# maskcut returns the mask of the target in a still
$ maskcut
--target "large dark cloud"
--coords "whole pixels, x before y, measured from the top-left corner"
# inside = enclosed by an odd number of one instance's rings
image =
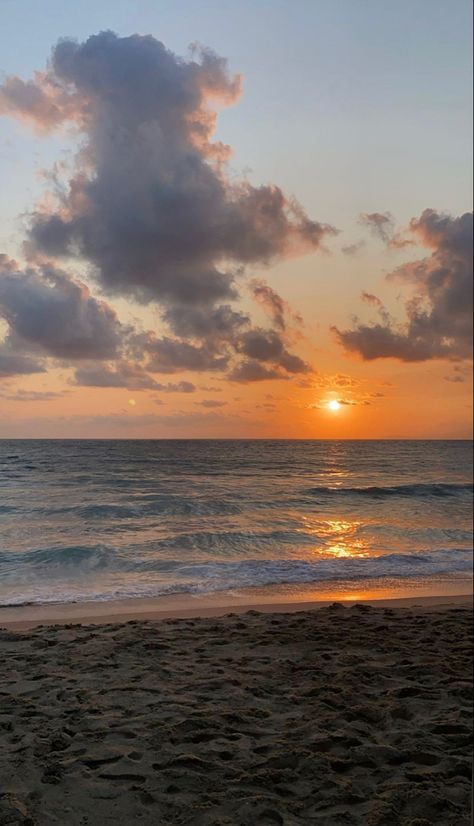
[[[119,353],[123,331],[115,313],[109,305],[93,297],[85,284],[71,278],[64,272],[49,264],[22,268],[4,255],[0,255],[0,315],[8,324],[11,335],[19,347],[21,342],[27,343],[43,354],[63,359],[102,358],[113,358]]]
[[[222,372],[227,368],[230,358],[230,353],[219,349],[212,341],[197,344],[181,339],[164,336],[160,338],[151,333],[135,335],[131,340],[132,349],[146,356],[146,367],[149,371],[159,373],[175,373],[184,371],[203,372]]]
[[[174,306],[168,309],[164,314],[164,318],[178,335],[184,337],[204,339],[208,341],[221,342],[231,341],[237,336],[242,328],[249,325],[250,319],[247,314],[234,309],[229,305],[220,305],[210,308],[199,306],[190,307]]]
[[[248,264],[267,264],[276,257],[319,248],[325,238],[335,232],[332,227],[309,219],[298,204],[273,185],[254,187],[246,182],[232,183],[226,175],[225,164],[230,148],[211,141],[216,117],[214,106],[235,102],[240,90],[240,77],[230,77],[225,60],[205,48],[189,61],[182,60],[151,36],[118,37],[111,32],[102,32],[83,43],[62,40],[54,49],[49,69],[26,84],[17,78],[8,78],[0,89],[0,111],[28,118],[46,130],[72,121],[86,138],[79,156],[77,170],[59,197],[54,212],[37,211],[32,218],[30,237],[33,248],[51,255],[81,256],[93,264],[101,284],[113,292],[132,294],[142,300],[156,299],[171,307],[205,305],[235,297],[234,268]]]
[[[238,299],[238,285],[248,266],[266,265],[279,258],[317,250],[336,230],[329,225],[309,219],[299,204],[274,185],[253,187],[248,181],[238,181],[226,171],[231,148],[213,140],[217,107],[235,102],[240,92],[240,77],[230,75],[225,60],[207,49],[196,49],[189,60],[180,59],[152,36],[119,37],[111,32],[103,32],[81,43],[65,40],[55,45],[47,71],[36,73],[30,82],[11,76],[0,85],[0,112],[27,120],[43,132],[71,125],[82,139],[68,181],[50,176],[55,185],[47,204],[31,214],[25,251],[32,261],[67,256],[86,262],[102,290],[160,304],[163,332],[124,331],[108,306],[83,291],[87,289],[55,268],[37,264],[3,288],[3,305],[10,327],[50,355],[62,358],[123,359],[113,367],[82,366],[75,376],[80,382],[104,382],[103,386],[154,386],[150,372],[224,371],[235,366],[235,353],[249,356],[251,367],[241,365],[240,372],[257,374],[258,360],[269,361],[264,349],[250,355],[251,317],[230,304]],[[270,316],[277,331],[267,334],[278,347],[271,369],[261,365],[260,374],[303,373],[308,365],[287,350],[277,335],[287,328],[286,314],[301,321],[266,283],[253,281],[253,294]],[[72,305],[83,308],[75,314]],[[59,323],[51,324],[53,314]]]
[[[23,375],[27,375],[45,372],[46,369],[43,363],[39,360],[16,350],[6,338],[0,345],[0,378],[5,378]]]
[[[442,214],[427,208],[421,216],[410,221],[409,231],[416,242],[433,251],[430,256],[403,264],[388,276],[388,280],[406,283],[412,290],[412,297],[405,302],[406,322],[398,325],[390,318],[377,297],[365,293],[365,299],[378,306],[381,322],[369,324],[357,323],[353,329],[345,330],[333,329],[345,349],[359,355],[366,360],[381,358],[395,358],[409,362],[423,361],[431,359],[466,359],[472,357],[473,265],[472,241],[473,219],[472,212],[456,217]]]
[[[311,372],[311,367],[299,357],[289,352],[286,348],[281,335],[274,330],[256,328],[248,331],[242,335],[238,343],[238,350],[247,357],[253,360],[265,362],[271,362],[276,366],[282,368],[289,373],[306,373]]]
[[[282,379],[287,378],[281,371],[272,366],[269,367],[254,359],[249,359],[237,364],[231,371],[228,376],[230,381],[242,383],[244,384],[268,380]]]

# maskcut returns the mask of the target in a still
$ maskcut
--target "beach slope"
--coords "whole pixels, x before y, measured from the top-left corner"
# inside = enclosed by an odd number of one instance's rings
[[[262,613],[255,611],[223,617],[191,618],[92,625],[67,625],[0,631],[0,824],[31,826],[101,826],[105,824],[159,824],[163,826],[262,826],[312,824],[383,826],[468,825],[470,808],[472,667],[470,640],[473,614],[469,607],[373,607],[361,604],[350,607],[334,606],[296,613]]]

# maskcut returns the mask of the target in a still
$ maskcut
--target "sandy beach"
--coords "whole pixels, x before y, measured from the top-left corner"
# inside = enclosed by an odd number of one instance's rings
[[[0,631],[1,675],[0,825],[17,826],[98,826],[106,823],[214,826],[262,826],[307,824],[393,826],[467,826],[470,820],[471,770],[471,645],[472,611],[468,597],[456,599],[323,606],[318,610],[301,610],[302,606],[283,606],[216,616],[120,621],[104,616],[91,625],[86,619],[41,626],[23,619],[23,626]]]

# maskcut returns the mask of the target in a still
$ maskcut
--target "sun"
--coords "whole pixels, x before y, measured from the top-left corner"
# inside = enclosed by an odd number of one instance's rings
[[[328,409],[334,412],[338,411],[341,407],[340,403],[336,400],[330,400],[327,405]]]

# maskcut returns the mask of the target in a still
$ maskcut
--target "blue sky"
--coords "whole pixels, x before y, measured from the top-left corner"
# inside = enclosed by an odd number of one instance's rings
[[[471,4],[465,0],[412,0],[393,3],[370,0],[283,0],[196,2],[192,0],[108,0],[68,3],[63,0],[1,0],[0,72],[28,77],[45,63],[55,42],[62,37],[84,38],[106,28],[123,35],[133,32],[151,33],[179,54],[185,54],[189,44],[198,40],[228,58],[231,69],[244,74],[244,94],[239,104],[220,115],[219,135],[233,144],[235,171],[247,170],[255,182],[277,179],[283,188],[295,193],[308,210],[323,209],[327,220],[347,225],[359,211],[390,209],[402,221],[428,205],[454,211],[470,208],[471,149],[470,62]],[[32,187],[31,164],[40,165],[61,152],[54,143],[35,140],[20,128],[4,121],[0,165],[4,188],[3,215],[13,216],[15,205],[28,205]]]

